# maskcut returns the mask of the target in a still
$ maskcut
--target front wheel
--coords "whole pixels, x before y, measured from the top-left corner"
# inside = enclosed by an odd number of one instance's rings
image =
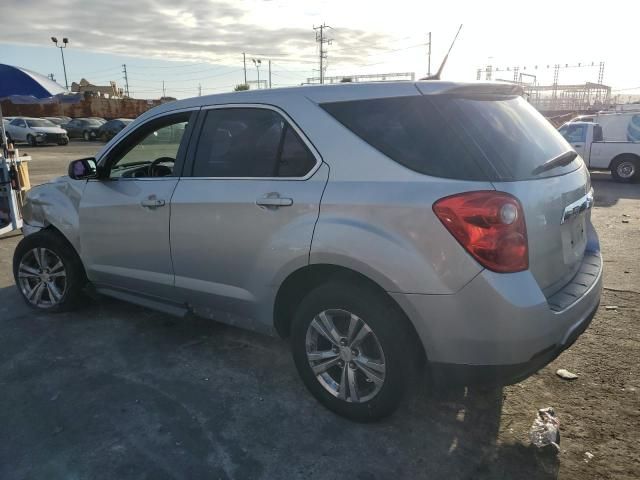
[[[632,155],[622,155],[613,161],[611,167],[611,173],[614,180],[618,182],[634,182],[640,180],[640,175],[639,171],[640,167],[640,162],[638,158]]]
[[[23,238],[15,249],[13,260],[13,270],[15,281],[20,293],[27,304],[35,310],[57,312],[70,310],[77,305],[82,295],[82,290],[86,283],[85,273],[80,260],[74,249],[61,234],[50,230],[44,230]]]
[[[28,144],[33,147],[37,146],[37,142],[35,137],[34,136],[29,134],[26,139]]]
[[[389,415],[395,411],[403,396],[412,364],[405,320],[383,295],[360,285],[341,281],[335,281],[325,284],[310,292],[297,309],[293,322],[291,339],[294,360],[298,371],[307,388],[324,406],[338,414],[356,421],[372,421]]]

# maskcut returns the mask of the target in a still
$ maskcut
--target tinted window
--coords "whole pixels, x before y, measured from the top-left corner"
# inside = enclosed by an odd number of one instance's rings
[[[577,168],[582,160],[577,159],[568,165],[562,165],[537,173],[536,169],[546,162],[572,149],[559,132],[532,106],[522,98],[517,96],[484,96],[437,96],[433,100],[442,111],[449,109],[455,122],[463,129],[469,142],[475,142],[486,159],[492,165],[500,180],[520,180],[564,174]]]
[[[422,96],[416,96],[353,101],[323,104],[324,109],[362,139],[392,159],[413,170],[430,175],[440,177],[475,180],[486,178],[474,159],[472,153],[462,141],[455,128],[446,128],[445,119],[438,109]]]
[[[534,170],[543,163],[571,149],[558,132],[532,107],[519,96],[467,96],[435,95],[368,100],[323,104],[323,108],[360,137],[392,159],[418,172],[440,177],[475,180],[484,179],[518,180],[535,177]],[[576,168],[577,162],[546,171],[536,176],[561,174]]]
[[[282,116],[272,110],[248,108],[218,109],[207,111],[196,152],[193,176],[202,177],[292,177],[303,176],[311,170],[315,164],[314,158],[292,128],[286,122]]]

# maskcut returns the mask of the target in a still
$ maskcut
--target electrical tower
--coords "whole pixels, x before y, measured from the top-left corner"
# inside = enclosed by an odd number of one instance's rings
[[[316,40],[319,44],[319,66],[320,70],[319,74],[320,80],[320,84],[324,84],[324,74],[326,67],[327,53],[323,45],[331,45],[332,39],[327,38],[324,31],[326,29],[333,29],[324,23],[317,27],[314,26],[313,28],[316,32]]]
[[[128,80],[128,76],[126,67],[126,63],[122,65],[123,69],[122,73],[123,72],[125,83],[125,88],[126,96],[129,97],[130,97]]]

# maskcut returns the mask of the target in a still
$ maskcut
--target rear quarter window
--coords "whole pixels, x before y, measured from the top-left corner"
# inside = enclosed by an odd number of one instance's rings
[[[570,146],[549,122],[521,97],[510,95],[490,95],[466,96],[446,95],[423,95],[342,102],[324,103],[321,107],[363,140],[393,160],[415,171],[432,176],[465,180],[507,181],[532,179],[563,174],[578,168],[581,160],[542,171],[538,168],[546,162],[570,150]]]
[[[438,177],[473,180],[486,180],[487,176],[474,157],[467,144],[461,141],[459,132],[445,124],[445,119],[439,111],[422,96],[410,96],[365,100],[325,103],[321,107],[360,138],[393,160],[410,169],[425,174]]]

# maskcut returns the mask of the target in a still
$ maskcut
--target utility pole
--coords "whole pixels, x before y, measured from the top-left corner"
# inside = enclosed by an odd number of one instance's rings
[[[125,83],[125,88],[126,96],[129,97],[130,97],[128,80],[128,76],[126,67],[126,63],[121,66],[123,67],[123,71]]]
[[[162,89],[163,95],[161,96],[166,97],[165,82],[163,79],[162,84]]]
[[[428,34],[428,67],[427,76],[430,76],[431,74],[431,46],[432,42],[431,38],[432,34],[430,31]]]
[[[272,87],[271,74],[271,61],[269,58],[268,62],[268,66],[269,80],[269,89],[273,88]]]
[[[314,26],[313,28],[316,32],[316,40],[319,44],[319,54],[320,76],[320,84],[324,84],[324,70],[326,66],[324,61],[327,59],[327,53],[324,47],[325,44],[330,45],[332,42],[332,40],[326,37],[324,33],[324,29],[333,29],[324,23],[317,27]]]
[[[62,60],[63,68],[65,79],[65,86],[67,90],[69,89],[67,77],[66,68],[64,57],[63,49],[67,47],[69,42],[68,38],[64,37],[62,41],[63,45],[64,46],[58,46],[58,41],[56,37],[51,37],[52,42],[54,43],[56,47],[60,49]]]
[[[243,54],[243,59],[244,77],[244,84],[247,85],[247,79],[246,62],[246,55],[244,51]]]
[[[198,85],[198,96],[201,96],[202,94],[202,88],[200,82]]]

